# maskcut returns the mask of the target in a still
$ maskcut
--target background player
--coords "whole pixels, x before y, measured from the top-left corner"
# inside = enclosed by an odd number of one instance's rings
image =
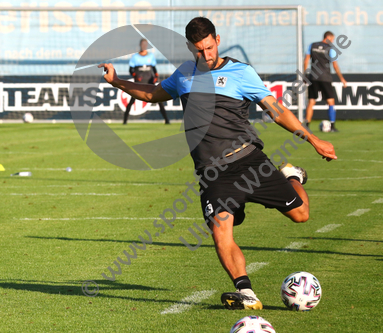
[[[212,231],[217,254],[222,265],[232,280],[237,292],[222,294],[221,299],[227,309],[262,309],[262,304],[253,291],[250,280],[247,275],[244,255],[233,239],[233,226],[243,223],[245,216],[245,203],[252,202],[263,204],[267,208],[275,208],[295,222],[306,222],[309,216],[309,199],[303,187],[307,175],[303,169],[287,165],[279,173],[272,165],[270,161],[262,151],[263,143],[258,137],[254,129],[248,121],[250,101],[258,103],[273,118],[276,123],[291,132],[299,131],[323,158],[329,161],[337,158],[331,143],[319,139],[304,128],[293,113],[276,101],[252,67],[229,57],[220,58],[218,52],[220,40],[211,21],[201,16],[190,21],[186,28],[186,35],[189,50],[193,53],[195,60],[184,63],[171,76],[156,87],[149,85],[143,85],[119,79],[112,64],[99,64],[108,72],[103,76],[107,82],[138,99],[150,102],[159,102],[180,97],[183,107],[190,104],[204,110],[206,105],[197,99],[189,98],[195,74],[190,78],[191,68],[205,68],[210,71],[214,84],[214,114],[207,131],[198,144],[191,152],[195,167],[201,177],[201,204],[204,217],[210,221],[209,225]],[[219,170],[217,177],[213,179],[206,174],[213,163]],[[260,185],[252,187],[247,182],[255,178],[254,170],[261,170],[256,177]],[[239,135],[245,142],[234,149],[232,143],[239,139]],[[213,99],[209,96],[208,104]],[[221,200],[224,204],[219,206]]]
[[[129,62],[130,70],[129,68],[130,73],[134,78],[136,82],[154,84],[158,81],[159,76],[156,67],[156,60],[153,54],[147,51],[148,43],[146,39],[140,39],[140,52],[133,55]],[[126,124],[129,116],[130,110],[136,99],[132,97],[129,102],[125,110],[123,124]],[[166,113],[163,103],[159,102],[158,104],[160,109],[161,114],[165,120],[165,124],[170,124],[169,120]]]
[[[329,106],[328,113],[328,117],[331,123],[331,132],[339,132],[335,127],[336,115],[334,93],[330,68],[330,62],[332,62],[334,69],[338,76],[344,87],[346,87],[347,83],[340,71],[337,61],[331,61],[336,57],[336,53],[327,42],[333,43],[335,37],[333,33],[329,31],[325,32],[322,42],[311,43],[308,48],[304,62],[304,70],[306,73],[311,57],[311,71],[309,77],[308,77],[312,84],[309,87],[309,102],[306,111],[306,124],[308,127],[313,115],[313,108],[316,103],[316,99],[318,98],[318,92],[321,90],[322,98],[326,100]]]

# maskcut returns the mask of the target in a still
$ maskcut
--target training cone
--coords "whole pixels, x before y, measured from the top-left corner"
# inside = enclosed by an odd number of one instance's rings
[[[3,165],[1,163],[0,165],[0,171],[5,171],[5,169]]]

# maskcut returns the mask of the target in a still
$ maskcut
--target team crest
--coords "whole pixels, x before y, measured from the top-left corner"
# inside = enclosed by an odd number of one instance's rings
[[[216,85],[218,87],[225,87],[227,81],[227,77],[220,76],[217,78]]]

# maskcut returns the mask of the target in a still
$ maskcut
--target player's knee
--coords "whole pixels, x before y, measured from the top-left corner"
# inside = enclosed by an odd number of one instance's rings
[[[309,218],[309,212],[307,211],[303,211],[296,214],[293,217],[292,215],[292,220],[297,223],[302,223],[306,222]]]

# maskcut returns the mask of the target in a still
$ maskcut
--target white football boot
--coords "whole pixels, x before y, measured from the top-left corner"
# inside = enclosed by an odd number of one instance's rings
[[[291,165],[293,164],[287,163],[286,165],[279,167],[279,170],[287,179],[292,176],[295,176],[299,178],[301,184],[304,185],[307,181],[308,175],[307,177],[307,173],[303,168],[296,166]]]
[[[255,310],[260,310],[264,307],[257,297],[252,289],[241,289],[231,293],[223,293],[221,296],[221,301],[225,308],[229,310],[238,310],[242,309]]]

